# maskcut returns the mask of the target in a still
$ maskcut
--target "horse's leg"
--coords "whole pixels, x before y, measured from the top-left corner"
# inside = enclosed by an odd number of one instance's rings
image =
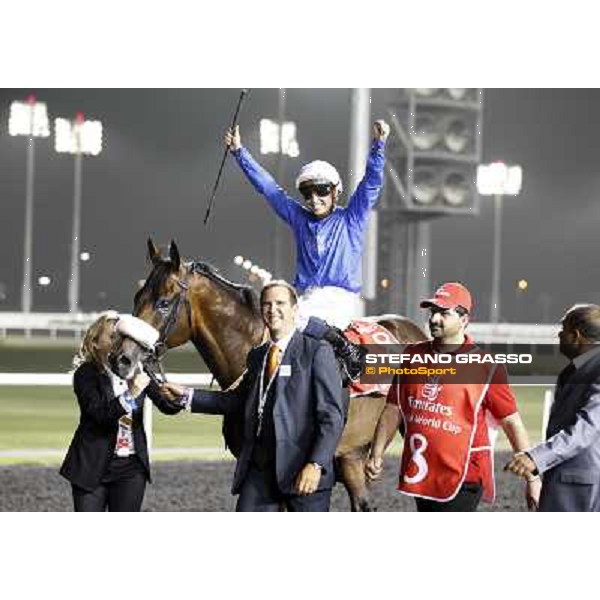
[[[336,452],[336,461],[338,480],[343,483],[350,497],[351,507],[353,511],[371,510],[367,485],[364,469],[370,446],[373,439],[376,425],[385,403],[385,397],[363,397],[350,398],[347,422]]]
[[[352,512],[366,512],[374,510],[370,500],[369,492],[365,475],[365,463],[368,455],[369,445],[352,451],[336,458],[336,465],[338,473],[338,479],[344,486],[349,496]]]

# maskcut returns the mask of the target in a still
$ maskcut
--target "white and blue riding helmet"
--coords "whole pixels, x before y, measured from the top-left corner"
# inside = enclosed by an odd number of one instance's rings
[[[339,195],[343,190],[341,177],[333,165],[325,161],[320,160],[316,160],[306,164],[302,167],[296,180],[296,189],[299,190],[303,183],[310,181],[315,184],[329,184],[333,185]]]

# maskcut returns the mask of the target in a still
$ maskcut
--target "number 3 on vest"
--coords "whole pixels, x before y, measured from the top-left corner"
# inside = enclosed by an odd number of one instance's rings
[[[428,473],[428,464],[423,454],[428,445],[427,440],[424,435],[416,433],[411,436],[409,442],[411,453],[411,461],[417,466],[417,471],[414,475],[410,476],[407,474],[404,475],[404,481],[409,484],[413,484],[418,483],[424,480]]]

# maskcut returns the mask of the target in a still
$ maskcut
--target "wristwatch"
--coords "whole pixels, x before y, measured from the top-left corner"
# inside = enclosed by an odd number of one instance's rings
[[[310,464],[314,466],[317,470],[322,471],[323,469],[322,465],[316,462],[311,462]]]

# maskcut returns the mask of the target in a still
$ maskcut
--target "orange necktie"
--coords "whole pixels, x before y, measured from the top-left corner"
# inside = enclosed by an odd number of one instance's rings
[[[269,349],[267,358],[266,371],[266,381],[269,382],[273,377],[280,363],[281,357],[281,350],[276,344],[272,344]]]

